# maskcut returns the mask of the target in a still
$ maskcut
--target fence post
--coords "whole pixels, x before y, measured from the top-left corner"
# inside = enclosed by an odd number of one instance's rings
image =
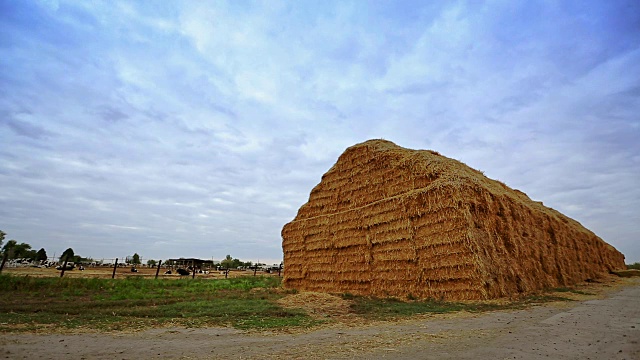
[[[278,276],[281,277],[282,266],[282,262],[279,266],[278,271]]]
[[[257,270],[257,265],[254,265],[253,270],[254,268],[254,273],[253,275],[255,278]]]
[[[3,257],[2,264],[1,262],[0,269],[0,273],[2,272],[2,268],[3,269],[8,258],[8,251],[6,251]]]
[[[116,258],[115,261],[112,275],[112,279],[114,279],[115,278],[116,270],[118,262],[118,258]]]
[[[163,260],[159,260],[158,265],[157,263],[157,268],[155,276],[155,279],[159,278],[158,277],[158,273],[159,275],[160,268],[162,261]]]
[[[66,258],[63,264],[60,276],[62,278],[64,275],[67,263],[68,260]]]

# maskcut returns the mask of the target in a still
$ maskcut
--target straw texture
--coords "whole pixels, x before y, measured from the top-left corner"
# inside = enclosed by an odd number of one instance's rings
[[[433,151],[405,149],[385,140],[371,140],[348,148],[312,191],[308,202],[300,208],[294,220],[284,226],[282,233],[285,268],[284,287],[320,292],[459,300],[486,299],[526,294],[542,289],[569,285],[589,279],[595,279],[612,270],[624,268],[624,255],[575,221],[552,209],[532,200],[524,193],[510,188],[455,160],[447,158]]]

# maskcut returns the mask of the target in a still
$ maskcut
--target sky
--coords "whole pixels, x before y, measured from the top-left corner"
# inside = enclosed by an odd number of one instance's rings
[[[78,254],[96,259],[140,255],[143,260],[191,257],[219,260],[229,254],[244,261],[276,263],[282,259],[281,229],[308,199],[311,190],[347,147],[371,139],[386,139],[406,148],[435,150],[479,170],[573,218],[625,254],[627,263],[640,262],[640,3],[636,1],[243,1],[40,1],[0,0],[0,228],[7,236],[58,257],[69,246]]]

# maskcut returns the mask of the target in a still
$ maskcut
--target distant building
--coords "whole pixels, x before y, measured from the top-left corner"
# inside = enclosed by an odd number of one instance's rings
[[[214,267],[220,264],[220,261],[210,260],[206,260],[194,258],[179,258],[177,259],[168,259],[165,264],[167,265],[171,265],[179,267],[193,267],[201,269],[209,269]]]

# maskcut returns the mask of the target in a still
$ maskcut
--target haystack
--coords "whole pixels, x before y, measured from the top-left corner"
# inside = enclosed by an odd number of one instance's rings
[[[624,255],[574,220],[529,198],[526,194],[489,178],[460,162],[431,151],[406,149],[384,140],[371,140],[348,148],[312,191],[308,202],[300,208],[294,220],[284,226],[282,232],[285,268],[284,273],[284,287],[321,292],[459,300],[496,298],[531,293],[541,289],[567,286],[590,279],[595,279],[613,270],[624,268]]]

